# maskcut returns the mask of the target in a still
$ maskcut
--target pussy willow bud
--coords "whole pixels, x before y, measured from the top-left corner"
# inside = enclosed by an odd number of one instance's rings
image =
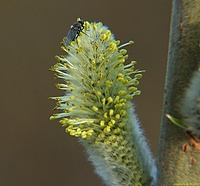
[[[63,83],[57,85],[57,88],[65,91],[65,95],[51,98],[57,101],[56,109],[60,111],[49,118],[52,120],[59,119],[66,132],[73,136],[79,138],[87,150],[98,174],[102,177],[106,184],[114,186],[121,185],[131,186],[134,185],[140,186],[149,185],[153,182],[155,174],[154,167],[154,162],[144,137],[141,131],[135,114],[130,102],[133,96],[141,94],[137,86],[142,75],[140,70],[135,69],[136,62],[133,61],[126,65],[124,64],[128,57],[127,51],[121,48],[134,42],[131,42],[121,45],[119,41],[115,40],[113,35],[109,29],[100,23],[90,23],[85,20],[82,31],[75,37],[78,37],[67,46],[62,43],[62,48],[68,55],[56,56],[58,63],[54,65],[51,69],[56,73],[56,77],[63,79]]]

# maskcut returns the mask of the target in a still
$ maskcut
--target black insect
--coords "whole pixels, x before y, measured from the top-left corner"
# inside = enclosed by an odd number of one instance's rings
[[[71,26],[71,28],[68,33],[66,37],[64,39],[64,45],[67,46],[73,41],[75,41],[84,28],[84,21],[82,20],[80,20],[76,22]]]

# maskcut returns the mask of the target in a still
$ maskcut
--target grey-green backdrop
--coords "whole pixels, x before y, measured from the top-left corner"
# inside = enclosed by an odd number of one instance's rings
[[[0,53],[1,57],[0,78],[1,91],[0,96],[1,103],[0,112],[0,186],[94,186],[103,185],[101,181],[95,174],[92,166],[88,163],[84,150],[79,144],[76,139],[67,135],[58,123],[58,121],[49,121],[49,116],[53,113],[52,109],[56,102],[48,100],[49,96],[64,94],[53,86],[56,82],[53,78],[53,73],[47,70],[57,61],[53,58],[57,54],[62,54],[59,43],[66,34],[69,29],[70,25],[74,23],[78,17],[90,21],[100,21],[109,26],[115,37],[123,42],[131,40],[135,40],[135,44],[127,48],[129,52],[129,59],[138,60],[137,68],[146,69],[144,76],[141,81],[140,88],[142,91],[142,95],[134,98],[137,113],[150,143],[154,154],[156,155],[161,114],[168,43],[171,6],[171,0],[139,0],[110,1],[104,0],[99,1],[88,0],[0,0]]]

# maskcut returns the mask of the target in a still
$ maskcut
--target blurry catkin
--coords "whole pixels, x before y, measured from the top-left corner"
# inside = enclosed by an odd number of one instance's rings
[[[185,91],[185,93],[181,101],[180,106],[180,111],[183,117],[183,121],[188,131],[189,131],[200,139],[200,71],[195,71],[190,81],[189,85]]]

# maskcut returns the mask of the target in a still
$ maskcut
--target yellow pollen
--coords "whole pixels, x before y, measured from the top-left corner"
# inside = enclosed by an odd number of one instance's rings
[[[101,92],[99,91],[97,91],[97,95],[100,96],[101,96]]]
[[[110,30],[106,30],[106,32],[104,32],[108,35],[111,35],[111,31]]]
[[[116,114],[115,117],[117,119],[121,118],[120,117],[120,114]]]
[[[101,38],[102,40],[106,40],[107,36],[106,34],[102,34]]]
[[[73,110],[74,109],[70,108],[69,107],[68,112],[72,112]]]
[[[105,105],[105,103],[106,99],[104,97],[102,100],[102,104]]]
[[[97,30],[97,25],[93,24],[94,31],[95,30]]]
[[[114,111],[115,110],[110,109],[109,114],[111,117],[113,115]]]
[[[99,78],[101,78],[101,80],[104,76],[104,74],[102,73],[100,73]]]
[[[103,118],[108,118],[106,111],[103,116],[105,117]]]
[[[100,28],[99,31],[99,33],[102,33],[104,29],[102,28]]]
[[[105,121],[103,120],[100,121],[100,126],[104,126],[105,125]]]
[[[95,130],[91,129],[90,130],[89,129],[87,133],[90,137],[94,132],[94,131]]]
[[[94,81],[91,81],[90,84],[93,85],[94,85]]]
[[[104,132],[110,132],[111,131],[110,126],[106,126],[104,129]]]
[[[93,106],[92,109],[93,111],[97,112],[98,110],[99,109],[95,106]]]
[[[87,135],[86,131],[83,131],[81,134],[81,136],[83,139],[87,137]]]
[[[108,103],[114,102],[113,101],[112,97],[110,97],[107,99]]]

